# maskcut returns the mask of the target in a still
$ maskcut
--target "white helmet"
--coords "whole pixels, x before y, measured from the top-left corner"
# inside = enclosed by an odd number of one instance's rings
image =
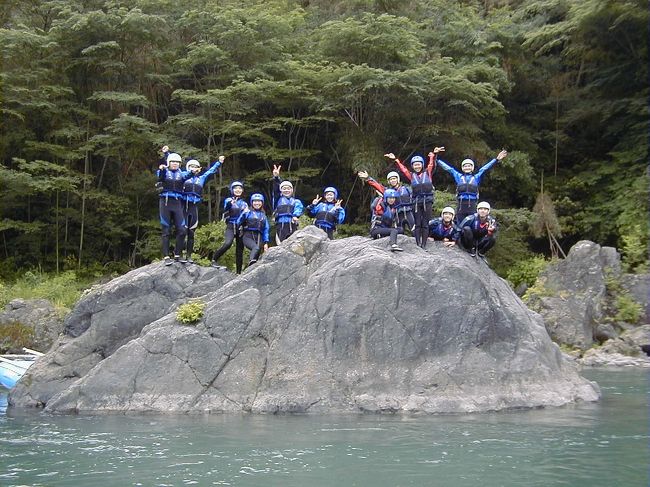
[[[167,161],[168,165],[170,162],[176,162],[180,163],[183,161],[182,160],[181,156],[177,153],[169,153],[167,157]]]
[[[443,216],[444,213],[451,213],[453,217],[454,215],[455,217],[455,212],[454,208],[447,206],[449,207],[444,207],[441,212],[441,216]]]
[[[293,186],[291,182],[286,180],[284,181],[282,181],[279,186],[280,190],[281,190],[285,187],[287,187],[293,190]]]
[[[487,209],[489,211],[491,208],[489,203],[484,201],[480,202],[479,202],[477,206],[477,210],[483,208]]]
[[[201,165],[200,164],[197,160],[193,159],[190,159],[186,164],[186,170],[189,171],[192,166],[198,167],[200,170]]]
[[[470,165],[473,172],[475,165],[475,164],[473,160],[469,159],[464,159],[461,164],[461,168],[466,165]]]
[[[394,177],[396,177],[398,181],[399,182],[400,182],[400,178],[399,174],[395,171],[392,171],[387,174],[387,180],[389,180]]]

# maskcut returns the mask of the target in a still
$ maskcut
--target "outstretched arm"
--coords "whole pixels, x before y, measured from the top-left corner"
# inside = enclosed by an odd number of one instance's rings
[[[398,169],[409,183],[411,182],[411,174],[407,167],[392,153],[387,153],[389,154],[385,154],[385,156],[394,161],[397,166]]]
[[[475,176],[478,183],[480,183],[481,179],[485,173],[506,157],[508,153],[503,149],[497,156],[497,157],[493,159],[481,167]]]

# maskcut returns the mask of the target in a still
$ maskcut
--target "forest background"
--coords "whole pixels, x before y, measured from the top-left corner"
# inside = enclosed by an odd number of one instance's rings
[[[220,244],[222,202],[233,179],[244,179],[248,196],[254,189],[270,197],[272,165],[281,163],[283,176],[295,182],[297,195],[307,204],[327,185],[336,185],[349,215],[338,236],[367,235],[372,192],[355,175],[362,168],[382,182],[392,166],[382,154],[393,151],[405,161],[415,152],[426,154],[435,146],[446,146],[442,159],[457,167],[466,156],[483,165],[505,147],[510,154],[485,177],[480,196],[491,203],[501,224],[499,241],[491,256],[491,265],[514,284],[529,279],[548,257],[584,238],[620,249],[629,272],[648,268],[648,2],[637,0],[300,0],[137,0],[133,1],[5,0],[1,14],[0,47],[2,51],[0,170],[0,278],[8,282],[25,275],[68,272],[68,280],[123,271],[161,257],[155,171],[163,144],[206,165],[224,153],[227,162],[206,189],[197,244],[204,258]],[[437,211],[454,201],[454,180],[440,168],[435,176]]]

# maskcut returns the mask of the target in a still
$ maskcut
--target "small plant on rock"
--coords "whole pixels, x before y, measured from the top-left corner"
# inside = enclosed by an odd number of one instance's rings
[[[180,322],[187,325],[191,325],[197,323],[203,316],[204,309],[205,307],[205,303],[197,300],[181,305],[178,309],[176,315],[176,319]]]

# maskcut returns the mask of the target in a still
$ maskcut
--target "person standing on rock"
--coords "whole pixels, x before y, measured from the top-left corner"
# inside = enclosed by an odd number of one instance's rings
[[[170,251],[169,244],[172,221],[176,231],[176,244],[174,250],[174,260],[179,261],[182,255],[186,232],[186,224],[183,206],[183,189],[184,181],[190,177],[190,173],[180,170],[182,159],[178,153],[169,153],[169,146],[163,146],[162,151],[164,156],[160,162],[157,174],[160,190],[159,206],[160,220],[162,231],[162,251],[165,266],[173,263],[169,255]]]
[[[398,204],[399,225],[408,230],[412,236],[415,229],[415,220],[413,214],[413,202],[410,187],[401,183],[399,174],[395,171],[390,171],[387,176],[388,187],[399,192]],[[357,175],[382,196],[387,188],[369,176],[367,171],[359,171]]]
[[[224,216],[226,225],[226,229],[224,235],[224,242],[221,247],[214,252],[213,258],[211,263],[212,267],[219,267],[218,260],[232,245],[235,240],[235,248],[236,270],[237,274],[241,273],[243,265],[243,244],[241,232],[241,228],[237,222],[241,214],[248,209],[248,205],[242,197],[244,189],[242,181],[235,181],[230,184],[230,190],[231,196],[225,199],[224,204]]]
[[[478,172],[474,175],[475,162],[471,159],[466,159],[462,161],[461,166],[462,172],[460,172],[442,160],[438,159],[437,164],[452,175],[456,183],[456,194],[457,202],[456,221],[460,222],[467,216],[476,213],[476,206],[479,196],[479,186],[482,179],[486,172],[490,170],[497,162],[502,160],[508,155],[507,151],[502,150],[496,157],[481,167]]]
[[[199,206],[202,201],[202,196],[203,188],[208,178],[215,174],[224,161],[226,156],[219,156],[218,160],[214,162],[208,170],[201,174],[201,165],[196,159],[192,159],[186,163],[186,170],[190,174],[189,178],[184,181],[183,189],[185,221],[187,237],[186,254],[185,258],[181,257],[179,261],[193,263],[192,255],[194,244],[194,235],[195,231],[198,226],[198,212]]]
[[[392,153],[385,154],[385,156],[394,161],[402,175],[410,182],[412,191],[413,211],[415,222],[415,228],[414,233],[416,244],[422,248],[426,248],[429,231],[428,226],[432,216],[432,211],[434,200],[433,174],[436,168],[436,160],[438,152],[444,151],[444,148],[435,147],[433,152],[428,153],[429,159],[426,169],[424,166],[424,158],[419,155],[414,155],[410,160],[412,172]]]
[[[342,200],[337,200],[338,196],[338,192],[336,188],[330,186],[325,188],[323,192],[323,196],[318,195],[306,209],[307,213],[315,218],[314,225],[326,232],[331,241],[334,237],[337,225],[342,224],[345,219],[345,210],[342,206]]]
[[[298,229],[299,217],[303,214],[304,208],[302,202],[293,196],[294,190],[292,183],[286,180],[282,181],[280,177],[281,166],[274,165],[272,170],[273,180],[274,216],[275,221],[276,243],[279,244],[291,235]]]
[[[399,193],[393,189],[386,189],[381,200],[380,199],[373,209],[373,213],[371,223],[370,236],[374,239],[388,236],[389,240],[390,250],[394,252],[403,250],[397,243],[397,234],[403,234],[403,228],[399,225],[398,202]]]
[[[270,226],[264,210],[264,196],[259,193],[254,193],[250,199],[250,208],[246,209],[240,216],[237,223],[243,228],[243,244],[250,252],[249,266],[257,262],[262,248],[267,252],[270,232]]]
[[[441,241],[445,247],[452,247],[456,245],[460,237],[460,228],[454,223],[455,210],[450,207],[444,207],[441,213],[441,216],[433,219],[429,222],[429,237],[436,241]]]
[[[498,226],[496,220],[490,214],[491,208],[489,203],[485,202],[480,202],[477,206],[477,213],[468,216],[464,218],[460,225],[461,231],[461,242],[463,247],[473,256],[477,255],[482,258],[485,258],[485,253],[495,245],[496,237]]]

